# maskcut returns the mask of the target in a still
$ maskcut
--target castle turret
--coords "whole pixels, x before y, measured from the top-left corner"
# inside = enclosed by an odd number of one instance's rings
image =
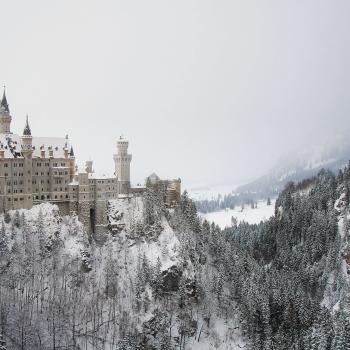
[[[90,174],[93,173],[93,161],[89,160],[85,162],[85,168],[86,172]]]
[[[11,117],[9,109],[9,104],[8,106],[6,95],[4,90],[2,99],[0,105],[0,133],[3,134],[9,134],[11,133],[10,129],[12,117]]]
[[[25,127],[23,133],[21,137],[22,145],[22,154],[24,158],[24,169],[23,173],[24,181],[24,208],[31,208],[33,204],[32,189],[32,156],[33,152],[32,139],[31,130],[29,124],[28,117],[27,115]]]
[[[72,181],[75,175],[76,168],[75,161],[75,157],[73,147],[71,146],[69,153],[69,160],[70,158],[69,164],[70,170],[70,175],[71,181]]]
[[[128,154],[128,148],[129,142],[121,136],[120,137],[117,142],[117,147],[118,153],[114,155],[115,167],[115,172],[118,179],[118,193],[123,194],[128,194],[130,189],[130,165],[132,157],[131,154]]]

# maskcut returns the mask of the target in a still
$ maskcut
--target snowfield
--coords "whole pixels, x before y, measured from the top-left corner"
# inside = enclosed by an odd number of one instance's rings
[[[275,203],[275,199],[273,199],[270,206],[267,205],[266,201],[259,201],[257,204],[257,208],[252,209],[250,205],[246,205],[243,210],[241,207],[237,207],[234,209],[228,209],[215,212],[205,213],[207,214],[199,213],[200,217],[216,224],[221,228],[229,227],[233,224],[231,223],[232,217],[237,219],[237,223],[244,221],[250,224],[256,224],[262,221],[268,220],[272,216],[274,216]]]

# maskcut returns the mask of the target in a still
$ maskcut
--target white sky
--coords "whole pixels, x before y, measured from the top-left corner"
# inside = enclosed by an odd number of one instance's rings
[[[13,117],[13,132],[21,132],[28,112],[33,135],[61,136],[69,134],[80,162],[91,157],[98,172],[113,171],[113,156],[116,138],[122,133],[131,141],[130,150],[133,154],[132,180],[139,183],[154,170],[161,176],[181,177],[188,185],[224,182],[238,183],[262,174],[285,152],[295,147],[315,145],[349,127],[350,95],[350,2],[346,0],[313,1],[193,0],[55,1],[4,1],[0,2],[1,26],[0,84],[6,84],[8,100]]]

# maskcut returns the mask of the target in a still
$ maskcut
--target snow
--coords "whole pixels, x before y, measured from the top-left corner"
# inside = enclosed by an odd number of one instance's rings
[[[244,221],[252,224],[256,224],[262,221],[268,220],[272,216],[274,216],[275,200],[271,200],[271,204],[269,207],[265,201],[259,201],[257,204],[257,208],[252,209],[250,205],[246,205],[242,211],[242,207],[237,207],[234,209],[229,209],[203,214],[199,214],[201,218],[208,220],[210,222],[214,222],[222,228],[229,227],[231,226],[231,219],[232,217],[236,218],[238,222]]]
[[[323,300],[320,304],[332,310],[333,313],[340,310],[340,300],[342,293],[346,293],[349,289],[350,284],[350,280],[348,271],[349,267],[346,261],[345,253],[349,251],[348,234],[347,229],[346,220],[349,220],[349,214],[345,202],[345,193],[342,193],[339,198],[335,202],[334,207],[338,214],[338,230],[341,240],[341,248],[339,253],[341,257],[341,263],[339,271],[333,270],[330,274],[328,278],[327,284]],[[337,286],[337,279],[339,279],[338,273],[341,273],[342,286]]]
[[[143,221],[143,199],[139,197],[131,198],[121,198],[109,201],[108,215],[110,223],[116,224],[122,224],[122,230],[114,235],[108,233],[105,244],[87,244],[87,237],[82,225],[75,217],[68,216],[60,217],[57,205],[46,203],[35,206],[29,210],[19,210],[20,214],[24,213],[27,222],[34,231],[39,214],[42,213],[45,228],[45,232],[48,236],[55,235],[59,237],[62,244],[58,254],[61,261],[65,261],[66,266],[75,261],[83,262],[91,268],[85,282],[87,287],[85,294],[86,300],[92,300],[91,294],[97,292],[91,285],[100,287],[99,292],[103,295],[106,269],[110,264],[117,271],[118,283],[121,287],[118,291],[118,309],[120,314],[127,313],[141,332],[141,324],[152,317],[152,313],[159,305],[155,301],[145,313],[135,313],[132,303],[131,294],[135,287],[134,283],[137,271],[138,258],[144,254],[154,267],[159,256],[162,272],[179,263],[178,253],[180,244],[177,234],[171,227],[164,216],[161,221],[162,230],[158,237],[150,239],[130,238],[130,230],[135,223]],[[236,350],[245,346],[241,337],[238,316],[226,320],[222,317],[212,315],[209,328],[205,325],[202,316],[196,311],[193,316],[198,323],[197,335],[187,339],[186,349],[199,350]],[[152,292],[148,286],[145,292],[152,301]],[[178,326],[174,322],[173,335],[177,334]],[[186,273],[191,273],[191,263],[189,262]],[[11,218],[15,215],[16,211],[9,211]],[[89,343],[87,349],[94,349]],[[200,329],[202,329],[199,341],[198,337]],[[107,312],[107,307],[100,312]]]
[[[162,231],[157,239],[148,241],[146,240],[141,243],[128,242],[128,255],[136,257],[137,256],[144,253],[149,261],[155,266],[159,256],[162,264],[161,270],[165,270],[177,263],[177,248],[180,243],[174,232],[165,218],[163,218],[161,223],[162,227]],[[143,222],[143,201],[141,197],[132,197],[130,198],[120,198],[109,201],[109,206],[108,213],[110,225],[116,225],[123,228],[119,235],[119,236],[126,240],[126,235],[132,228],[133,224]]]
[[[45,157],[49,158],[49,152],[48,148],[52,146],[53,156],[55,158],[64,158],[64,149],[67,144],[67,148],[70,149],[70,141],[63,137],[33,137],[32,142],[33,148],[34,146],[33,158],[37,158],[37,157],[41,158],[41,151],[40,147],[44,146],[44,150],[46,151]],[[11,147],[15,147],[14,152],[21,152],[22,148],[21,147],[22,142],[21,141],[21,136],[17,134],[0,134],[0,141],[4,147],[8,145],[8,140],[5,139],[10,137],[11,141]],[[9,148],[6,148],[4,153],[5,158],[14,158]]]
[[[129,230],[131,227],[131,225],[142,220],[143,210],[143,202],[141,197],[130,197],[126,196],[124,199],[121,195],[118,199],[113,199],[108,202],[108,212],[109,222],[113,225],[125,225],[125,230]]]
[[[212,317],[210,329],[204,329],[198,343],[198,333],[195,338],[191,338],[186,346],[186,349],[191,350],[235,350],[240,349],[245,347],[243,340],[242,340],[237,320],[232,320],[232,319],[227,322],[225,320],[214,317]]]

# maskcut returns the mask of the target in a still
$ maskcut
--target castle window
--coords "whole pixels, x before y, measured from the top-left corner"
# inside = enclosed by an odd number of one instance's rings
[[[14,198],[14,201],[18,201],[18,198]]]
[[[11,201],[11,198],[8,198],[8,201]]]
[[[5,173],[4,176],[7,177],[8,175],[8,173]]]
[[[8,163],[4,163],[4,167],[8,167]]]
[[[14,167],[17,167],[17,163],[14,163]]]
[[[57,199],[57,195],[55,195],[55,199]]]

